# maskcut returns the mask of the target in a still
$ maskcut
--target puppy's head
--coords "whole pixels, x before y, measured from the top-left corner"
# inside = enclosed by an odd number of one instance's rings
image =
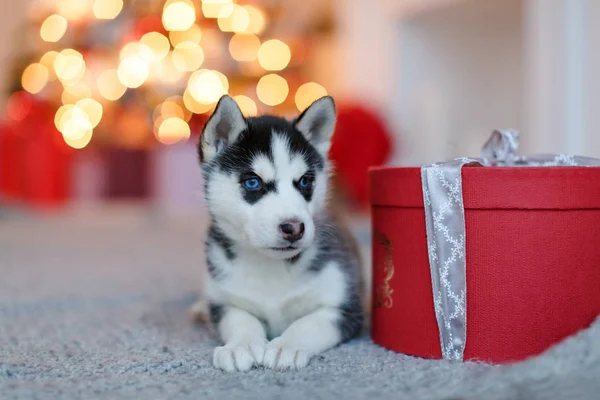
[[[199,156],[204,169],[206,202],[213,221],[225,234],[240,244],[249,246],[271,257],[285,259],[295,256],[312,243],[315,235],[314,219],[325,207],[329,167],[327,157],[335,127],[336,113],[333,99],[328,96],[320,98],[305,110],[299,117],[292,121],[272,116],[245,118],[235,101],[230,96],[223,96],[219,102],[213,114],[207,122],[201,137],[199,147]]]

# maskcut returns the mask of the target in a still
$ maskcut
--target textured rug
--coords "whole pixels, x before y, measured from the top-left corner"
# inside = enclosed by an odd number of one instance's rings
[[[226,373],[211,368],[211,352],[217,341],[206,327],[191,325],[186,309],[195,300],[202,277],[203,223],[202,217],[174,219],[137,209],[109,209],[41,217],[0,215],[0,399],[141,399],[326,399],[333,398],[356,399],[598,399],[600,391],[600,322],[540,356],[522,363],[503,367],[471,363],[454,363],[414,358],[388,351],[375,345],[365,336],[316,357],[306,369],[295,372],[276,372],[257,368],[248,373]]]

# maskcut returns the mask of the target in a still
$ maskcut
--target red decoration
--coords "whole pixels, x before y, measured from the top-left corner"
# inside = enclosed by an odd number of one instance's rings
[[[467,336],[464,359],[501,363],[521,360],[540,353],[552,345],[588,326],[600,312],[600,179],[600,168],[496,168],[472,167],[463,169],[463,196],[465,205],[467,284]],[[372,338],[378,344],[402,353],[429,358],[441,358],[439,333],[434,310],[426,237],[425,217],[419,168],[379,168],[371,171],[371,188],[374,243],[373,248],[373,279],[374,305],[372,317]],[[386,302],[375,304],[378,297],[388,295]]]
[[[70,190],[70,159],[73,152],[64,142],[60,134],[55,128],[53,111],[49,104],[33,99],[27,115],[19,121],[5,121],[0,131],[1,144],[0,149],[0,189],[4,198],[14,201],[24,201],[33,206],[53,206],[60,205],[68,199]]]
[[[338,106],[336,131],[333,137],[330,153],[330,158],[335,166],[336,176],[355,205],[360,208],[368,206],[369,193],[368,184],[368,168],[385,164],[391,152],[391,140],[390,135],[380,117],[373,112],[358,105]]]

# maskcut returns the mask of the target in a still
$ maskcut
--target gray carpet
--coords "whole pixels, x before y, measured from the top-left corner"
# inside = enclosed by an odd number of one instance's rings
[[[0,215],[0,399],[125,399],[227,399],[231,398],[258,399],[357,399],[372,398],[407,399],[598,399],[600,391],[600,322],[538,358],[517,365],[498,367],[469,363],[460,364],[413,358],[378,348],[366,336],[316,357],[303,371],[282,373],[259,369],[246,373],[229,374],[211,368],[211,351],[217,343],[208,328],[191,325],[186,314],[188,306],[194,301],[203,274],[200,262],[203,247],[202,218],[164,219],[151,217],[138,210],[117,210],[87,212],[40,218]]]

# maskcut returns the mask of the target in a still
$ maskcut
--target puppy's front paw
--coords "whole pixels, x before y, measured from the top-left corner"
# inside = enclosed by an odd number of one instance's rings
[[[306,352],[287,343],[280,338],[277,338],[267,344],[262,365],[268,368],[279,370],[300,369],[305,367],[308,365],[310,358]]]
[[[241,371],[248,371],[255,365],[259,365],[262,363],[265,350],[265,341],[259,340],[241,344],[227,344],[227,345],[215,348],[213,355],[213,363],[214,367],[228,372]]]

